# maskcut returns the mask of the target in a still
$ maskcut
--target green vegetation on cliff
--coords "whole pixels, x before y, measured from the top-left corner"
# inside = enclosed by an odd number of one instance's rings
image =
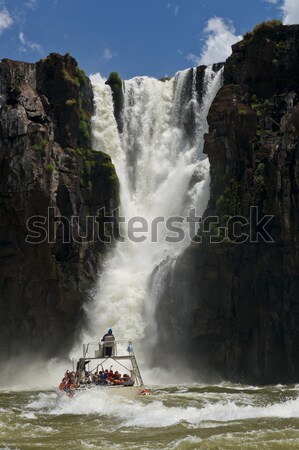
[[[47,144],[47,141],[45,139],[41,139],[38,143],[32,145],[32,148],[36,151],[43,153],[44,153],[45,148]]]
[[[52,163],[48,163],[45,167],[46,172],[51,173],[53,173],[55,169],[55,167]]]
[[[109,85],[112,91],[113,100],[114,106],[114,114],[117,121],[118,127],[120,132],[122,129],[122,125],[121,114],[123,107],[124,103],[123,84],[118,72],[111,72],[106,82],[107,85]]]
[[[244,40],[249,41],[247,40],[251,40],[254,37],[259,35],[265,31],[273,30],[277,28],[278,27],[283,27],[283,23],[279,20],[274,19],[272,20],[266,21],[256,25],[251,32],[247,32],[244,36]]]
[[[119,183],[114,164],[113,164],[110,156],[102,151],[96,151],[91,149],[81,148],[77,148],[75,149],[68,149],[68,152],[77,154],[80,161],[81,170],[80,179],[80,183],[81,187],[90,190],[95,184],[96,179],[98,184],[102,178],[103,179],[107,180],[103,186],[103,192],[100,193],[101,197],[105,192],[109,193],[115,204],[118,204],[119,198]]]
[[[119,76],[118,72],[111,72],[106,82],[106,84],[110,85],[111,89],[112,89],[113,93],[117,94],[118,93],[122,90],[122,81],[120,77]]]
[[[91,127],[90,122],[91,116],[89,112],[80,107],[79,110],[79,115],[80,119],[79,124],[79,128],[78,145],[84,147],[89,147],[91,144]]]
[[[71,57],[68,53],[63,56],[56,53],[51,53],[46,59],[40,60],[37,64],[37,80],[38,90],[44,92],[50,102],[56,125],[54,129],[56,141],[60,143],[63,148],[68,148],[82,147],[91,148],[91,138],[90,119],[93,112],[93,94],[90,81],[82,69],[80,69],[75,59]]]

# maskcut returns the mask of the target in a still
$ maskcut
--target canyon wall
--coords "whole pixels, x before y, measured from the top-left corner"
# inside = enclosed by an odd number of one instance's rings
[[[0,346],[2,355],[15,354],[30,350],[31,354],[42,353],[45,357],[65,355],[73,344],[84,322],[83,306],[89,298],[89,293],[109,247],[104,242],[103,214],[97,212],[104,207],[109,215],[118,205],[118,180],[110,157],[104,153],[92,151],[90,121],[93,110],[93,94],[90,82],[71,55],[52,54],[35,64],[4,60],[0,62],[0,262]],[[86,220],[88,216],[99,216],[99,235],[94,238],[92,222]],[[78,216],[74,223],[69,222],[72,216]],[[43,232],[41,225],[50,231]],[[116,221],[111,226],[117,230]]]
[[[243,243],[232,243],[220,228],[211,223],[209,231],[201,229],[202,243],[195,242],[177,259],[174,269],[166,275],[164,289],[159,298],[156,314],[159,331],[159,345],[155,358],[158,365],[170,353],[169,365],[178,360],[192,368],[201,378],[227,380],[250,383],[282,383],[298,381],[299,377],[299,191],[299,148],[298,144],[299,122],[299,26],[285,26],[269,23],[255,27],[254,31],[245,35],[244,40],[234,45],[232,55],[225,63],[223,84],[212,105],[208,116],[209,132],[206,136],[204,152],[209,156],[211,177],[210,200],[204,217],[214,215],[218,217],[222,228],[232,216],[241,216],[252,223],[251,229],[239,226],[236,230],[238,235],[247,232],[251,237]],[[258,222],[265,215],[274,216],[265,227],[274,242],[266,244],[259,234]],[[251,206],[258,207],[258,218],[249,215]],[[210,244],[210,235],[218,235],[220,243]]]

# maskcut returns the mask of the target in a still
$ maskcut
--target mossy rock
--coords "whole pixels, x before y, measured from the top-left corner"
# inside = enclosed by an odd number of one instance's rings
[[[112,91],[113,100],[114,106],[114,112],[115,116],[118,126],[119,131],[121,132],[123,128],[122,119],[121,117],[124,104],[123,83],[120,77],[119,76],[118,72],[111,72],[105,84],[109,85]]]
[[[45,166],[45,171],[50,174],[52,174],[54,172],[55,168],[55,166],[53,164],[49,163],[46,165]]]
[[[45,139],[41,139],[38,143],[33,144],[32,147],[35,151],[40,152],[43,154],[45,153],[45,149],[47,145],[47,141]]]
[[[82,69],[79,68],[76,60],[68,54],[62,55],[56,53],[52,53],[44,60],[40,60],[37,64],[37,83],[38,91],[47,96],[55,119],[55,123],[60,124],[54,129],[55,135],[55,139],[63,148],[72,147],[91,147],[91,140],[90,119],[93,112],[93,94],[90,81]]]
[[[240,185],[239,181],[226,175],[221,177],[221,188],[218,184],[218,193],[220,188],[222,192],[218,197],[214,197],[216,214],[220,217],[220,224],[225,223],[229,217],[233,216],[239,213],[239,210],[241,202],[241,198]]]
[[[82,161],[82,167],[80,179],[80,185],[83,189],[84,195],[89,197],[91,192],[93,197],[99,199],[103,202],[108,199],[112,199],[112,203],[117,207],[119,203],[119,183],[115,168],[110,156],[104,152],[87,149],[77,148],[70,151],[77,154]]]
[[[278,27],[283,27],[283,23],[279,20],[275,19],[263,22],[256,25],[251,32],[247,32],[243,37],[244,41],[249,41],[253,39],[257,36],[259,36],[266,31],[273,30],[276,32]]]

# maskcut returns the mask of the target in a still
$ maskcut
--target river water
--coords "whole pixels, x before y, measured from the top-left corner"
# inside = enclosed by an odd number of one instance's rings
[[[78,393],[72,398],[58,399],[55,389],[43,390],[30,390],[26,388],[15,390],[0,390],[0,448],[26,450],[38,448],[43,450],[132,449],[144,450],[149,449],[178,449],[231,450],[244,449],[286,450],[299,448],[299,409],[298,386],[277,386],[262,388],[228,384],[223,383],[218,385],[204,385],[200,384],[151,386],[155,395],[130,399],[126,399],[110,394],[102,389]]]

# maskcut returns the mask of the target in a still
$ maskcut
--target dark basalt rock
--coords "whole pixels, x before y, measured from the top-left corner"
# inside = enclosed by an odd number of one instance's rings
[[[98,239],[92,240],[92,228],[87,220],[88,216],[96,216],[101,208],[105,208],[108,214],[118,206],[118,183],[113,164],[107,154],[91,151],[90,126],[89,120],[93,110],[93,95],[89,80],[78,67],[76,61],[68,55],[51,54],[48,58],[35,64],[4,60],[0,62],[0,259],[1,266],[0,281],[0,347],[3,357],[10,352],[17,354],[30,349],[31,354],[41,354],[45,357],[66,355],[76,339],[84,321],[83,307],[109,247]],[[48,240],[41,230],[43,243],[35,244],[26,242],[26,237],[29,233],[27,221],[33,216],[48,218],[49,230]],[[70,218],[76,216],[82,230],[79,237],[78,228],[70,226]],[[63,237],[67,236],[72,227],[74,233],[68,243]],[[115,221],[113,227],[117,232],[117,225]],[[100,238],[104,237],[102,228]]]
[[[213,214],[219,216],[221,226],[233,215],[250,216],[250,206],[258,206],[260,217],[267,214],[275,216],[267,228],[274,241],[273,245],[260,240],[256,243],[231,244],[227,238],[220,244],[209,244],[207,235],[202,244],[193,243],[177,260],[174,268],[165,279],[166,287],[160,297],[156,316],[159,328],[159,348],[162,356],[155,358],[158,362],[168,354],[191,366],[202,377],[260,384],[298,382],[299,378],[299,255],[299,147],[298,142],[299,120],[299,26],[278,26],[271,27],[263,26],[234,46],[232,55],[225,64],[223,85],[212,104],[208,118],[210,131],[205,140],[205,149],[211,164],[211,190],[210,199],[205,216]]]

